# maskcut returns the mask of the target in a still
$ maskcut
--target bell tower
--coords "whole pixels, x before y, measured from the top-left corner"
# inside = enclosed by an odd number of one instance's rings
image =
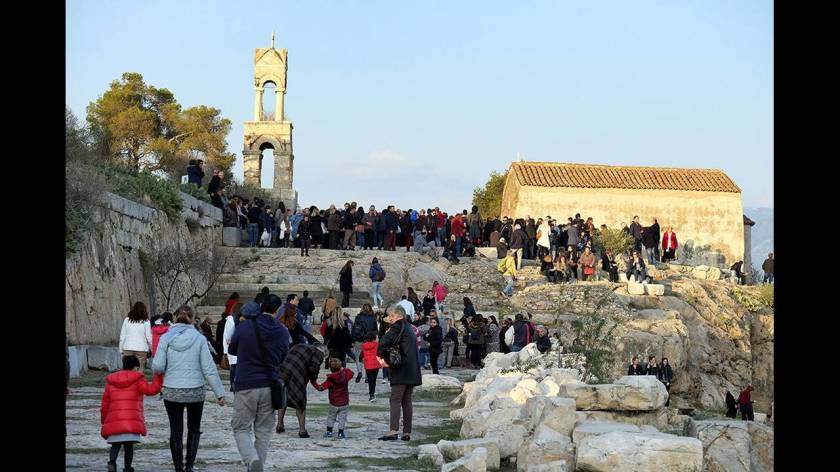
[[[254,59],[254,89],[255,95],[253,121],[244,121],[244,179],[246,184],[260,186],[263,152],[267,149],[272,149],[274,156],[274,176],[273,187],[269,190],[276,201],[282,200],[287,208],[296,210],[297,194],[293,187],[293,170],[292,123],[285,120],[284,100],[287,82],[288,53],[286,49],[275,49],[274,44],[274,33],[272,33],[271,48],[256,48]],[[263,110],[263,98],[265,87],[269,83],[274,85],[275,112],[272,116]]]

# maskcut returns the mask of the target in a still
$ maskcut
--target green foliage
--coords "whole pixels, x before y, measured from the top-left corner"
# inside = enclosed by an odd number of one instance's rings
[[[616,324],[608,325],[608,319],[595,315],[572,321],[571,325],[574,337],[572,345],[566,350],[570,353],[582,354],[585,358],[582,371],[582,378],[591,383],[608,380],[615,363],[616,354],[611,343]]]
[[[232,180],[226,183],[225,192],[228,197],[239,196],[246,199],[251,200],[256,197],[261,199],[268,203],[272,208],[276,208],[277,204],[273,199],[268,189],[264,189],[260,187],[247,184],[236,180]]]
[[[184,184],[180,184],[179,187],[180,191],[200,200],[205,202],[210,203],[210,196],[205,189],[194,184],[188,183]]]
[[[751,312],[759,312],[765,307],[773,308],[774,304],[774,291],[772,286],[762,286],[759,290],[758,295],[754,296],[741,288],[736,287],[732,287],[730,293],[737,302],[746,309]]]
[[[593,242],[593,248],[596,252],[600,252],[604,250],[609,250],[615,255],[625,254],[633,245],[634,241],[630,235],[623,232],[621,229],[607,228],[607,229],[597,231]]]
[[[209,167],[229,171],[235,158],[233,154],[227,151],[225,138],[231,129],[231,120],[221,118],[219,109],[203,106],[192,107],[184,110],[169,90],[146,84],[139,73],[124,73],[120,80],[113,81],[107,91],[87,108],[87,120],[97,151],[109,161],[125,165],[134,170],[162,171],[173,180],[184,173],[189,159],[203,159]]]
[[[774,284],[769,284],[767,285],[762,285],[759,290],[758,299],[767,306],[774,309]]]
[[[507,172],[501,173],[493,171],[490,175],[488,180],[483,187],[474,187],[472,204],[478,206],[480,214],[485,218],[492,218],[499,217],[501,212],[502,196],[504,188]]]
[[[139,199],[147,201],[171,217],[177,216],[182,211],[182,202],[177,188],[171,183],[147,171],[142,171],[135,175],[127,174],[115,174],[111,183],[114,192],[125,197]]]

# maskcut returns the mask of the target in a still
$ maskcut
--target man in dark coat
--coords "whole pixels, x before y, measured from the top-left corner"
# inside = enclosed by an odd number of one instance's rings
[[[189,164],[187,168],[188,179],[188,183],[197,185],[201,187],[202,180],[204,176],[203,165],[203,160],[190,160]]]
[[[531,342],[532,336],[530,325],[525,319],[523,315],[520,313],[515,315],[515,321],[511,329],[514,329],[514,339],[512,345],[510,346],[511,352],[517,352],[526,346]]]
[[[395,251],[396,237],[396,233],[398,225],[397,217],[394,213],[394,206],[390,204],[383,213],[383,219],[385,231],[385,250]]]
[[[222,180],[224,175],[223,172],[217,169],[213,171],[213,176],[208,184],[207,192],[211,195],[215,194],[218,190],[222,188]]]
[[[639,222],[639,216],[634,216],[631,224],[629,228],[630,234],[634,239],[634,247],[637,251],[641,251],[642,243],[642,228]]]
[[[631,365],[629,366],[627,375],[645,375],[645,368],[638,363],[638,357],[633,356]]]
[[[386,319],[390,325],[389,329],[380,340],[377,353],[379,358],[383,359],[382,366],[389,368],[389,378],[391,386],[390,409],[390,426],[388,434],[379,438],[381,440],[397,440],[401,409],[403,416],[403,440],[409,440],[412,429],[412,418],[413,414],[412,395],[414,387],[422,384],[422,377],[418,360],[418,352],[414,328],[406,319],[405,309],[398,305],[393,305],[386,310]],[[389,350],[395,346],[400,352],[401,361],[399,365],[389,365]]]
[[[523,255],[523,249],[527,241],[527,234],[522,229],[520,225],[516,223],[510,242],[510,251],[513,252],[517,262],[517,270],[521,270],[521,263]]]
[[[661,237],[660,230],[660,226],[656,217],[653,218],[653,224],[649,227],[655,240],[655,257],[656,261],[661,261],[660,248]]]
[[[763,272],[764,270],[764,283],[774,283],[774,262],[773,253],[769,253],[767,259],[763,262],[762,267]]]
[[[652,227],[643,228],[642,239],[645,250],[646,262],[651,265],[655,265],[657,260],[656,255],[657,240],[656,235]]]

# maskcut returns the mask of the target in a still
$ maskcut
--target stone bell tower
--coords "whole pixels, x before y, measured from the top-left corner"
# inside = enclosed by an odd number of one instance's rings
[[[244,178],[246,184],[260,187],[263,151],[272,148],[275,162],[273,187],[269,190],[276,202],[269,202],[275,205],[282,200],[287,208],[296,210],[297,194],[293,187],[293,170],[292,123],[285,120],[284,107],[284,98],[287,82],[287,50],[274,48],[274,34],[272,33],[271,48],[256,48],[254,60],[254,87],[255,95],[253,121],[244,121]],[[274,116],[266,114],[262,108],[264,88],[267,83],[274,84],[276,106]]]

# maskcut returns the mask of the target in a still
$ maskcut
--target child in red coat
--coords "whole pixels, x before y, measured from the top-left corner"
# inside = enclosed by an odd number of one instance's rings
[[[364,364],[369,392],[369,402],[373,403],[375,399],[375,389],[376,381],[380,367],[379,361],[377,357],[378,343],[376,339],[376,333],[370,332],[365,337],[365,341],[362,345],[360,354]]]
[[[101,406],[101,434],[111,445],[110,456],[108,464],[108,472],[117,472],[116,460],[121,446],[125,448],[124,461],[125,467],[124,471],[133,472],[131,465],[133,458],[133,444],[140,441],[141,437],[147,435],[143,411],[143,405],[144,395],[155,395],[161,391],[163,375],[155,375],[152,383],[147,383],[143,374],[139,369],[139,361],[137,356],[123,356],[123,370],[107,375]]]
[[[327,430],[324,434],[324,438],[332,438],[333,427],[338,420],[338,439],[345,439],[344,429],[346,422],[349,405],[349,398],[348,383],[354,376],[353,371],[345,367],[343,368],[339,359],[332,357],[329,361],[330,373],[322,384],[312,381],[312,384],[318,391],[329,390],[329,399],[330,407],[326,423],[328,425]]]

